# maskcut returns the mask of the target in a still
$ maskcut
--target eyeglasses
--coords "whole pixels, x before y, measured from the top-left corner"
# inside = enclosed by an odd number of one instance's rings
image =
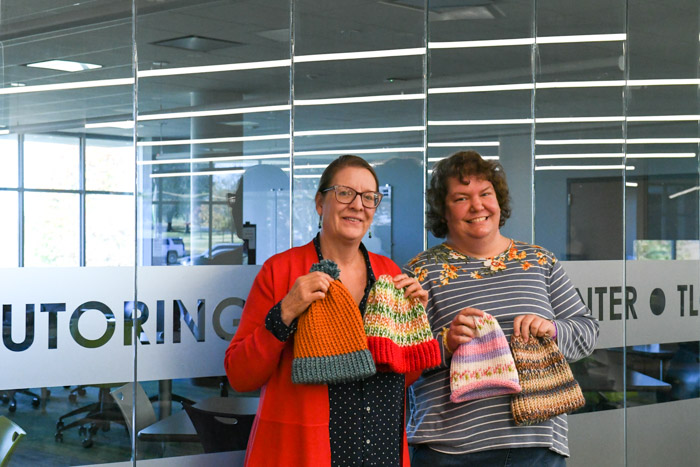
[[[339,185],[335,185],[321,191],[324,193],[333,190],[337,201],[344,204],[351,204],[359,194],[362,205],[366,208],[376,208],[381,202],[383,195],[379,192],[371,191],[359,192],[350,187]]]

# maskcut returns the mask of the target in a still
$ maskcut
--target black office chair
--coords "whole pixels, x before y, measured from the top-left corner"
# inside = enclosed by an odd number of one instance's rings
[[[82,442],[83,447],[88,448],[93,445],[93,436],[100,430],[105,431],[109,431],[111,427],[110,425],[113,421],[126,427],[126,422],[119,407],[110,394],[110,390],[119,384],[106,384],[102,385],[95,385],[99,388],[97,401],[69,412],[59,417],[56,426],[55,441],[59,442],[63,442],[63,432],[72,428],[78,427],[79,434],[83,437]],[[79,416],[72,421],[68,421],[69,418]]]
[[[17,389],[4,392],[0,398],[3,404],[9,404],[8,410],[11,412],[15,412],[17,407],[16,394],[20,394],[28,396],[32,398],[32,405],[35,409],[40,406],[41,400],[39,395],[27,389]]]
[[[184,408],[191,420],[197,433],[205,453],[242,450],[246,449],[248,441],[255,415],[248,415],[226,414],[201,409],[191,405],[185,405]]]

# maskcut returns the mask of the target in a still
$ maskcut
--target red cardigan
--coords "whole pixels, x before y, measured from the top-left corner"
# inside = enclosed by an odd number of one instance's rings
[[[246,301],[238,329],[226,351],[225,364],[226,373],[232,387],[237,391],[243,392],[261,389],[260,403],[249,441],[245,464],[249,466],[330,466],[331,458],[329,431],[329,398],[327,385],[312,385],[292,384],[291,371],[293,356],[293,336],[286,342],[280,342],[265,326],[265,319],[270,309],[285,297],[298,277],[307,274],[312,264],[318,262],[318,257],[314,246],[311,242],[303,246],[290,249],[267,260],[256,278]],[[375,277],[384,274],[396,275],[401,273],[400,268],[389,258],[369,253],[370,261]],[[402,465],[410,466],[406,436],[404,431]],[[420,372],[406,374],[406,386],[411,384],[419,377]]]

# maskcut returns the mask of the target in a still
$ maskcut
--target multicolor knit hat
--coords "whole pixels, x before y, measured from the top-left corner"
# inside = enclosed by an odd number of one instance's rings
[[[459,346],[452,357],[450,373],[451,401],[455,403],[500,395],[517,393],[521,391],[517,370],[507,340],[496,319],[492,316],[486,313],[481,317],[474,317],[476,325],[476,336],[470,341]]]
[[[324,298],[313,302],[307,311],[300,316],[294,338],[294,358],[292,364],[292,379],[293,383],[322,384],[345,382],[363,379],[376,373],[376,369],[367,345],[367,339],[364,332],[361,314],[349,291],[338,279],[340,270],[332,260],[324,260],[313,265],[310,272],[319,270],[327,273],[335,279],[331,284]]]
[[[369,294],[364,317],[364,330],[367,336],[368,346],[378,370],[405,373],[438,366],[441,362],[441,357],[439,345],[432,335],[425,310],[419,300],[406,298],[403,289],[397,289],[394,285],[392,277],[388,275],[382,275],[375,282]]]

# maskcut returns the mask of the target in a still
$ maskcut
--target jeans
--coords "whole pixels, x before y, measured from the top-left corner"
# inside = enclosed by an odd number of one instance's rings
[[[534,466],[539,467],[566,467],[566,458],[544,447],[504,449],[488,450],[465,454],[444,454],[431,449],[423,445],[417,445],[412,448],[411,467],[460,467],[464,466],[487,467],[495,466],[516,467]]]

